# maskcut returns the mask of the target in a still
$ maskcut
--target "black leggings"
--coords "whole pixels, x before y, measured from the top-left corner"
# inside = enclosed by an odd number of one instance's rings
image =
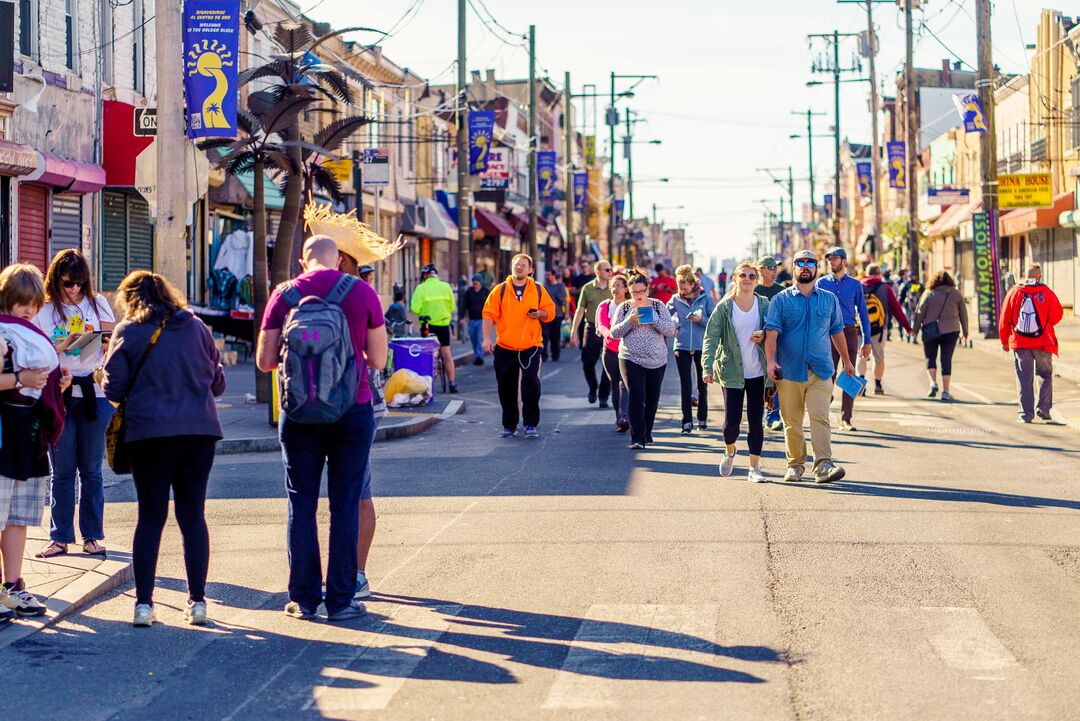
[[[209,536],[204,514],[207,484],[214,458],[216,438],[208,436],[171,436],[133,442],[127,445],[138,499],[138,517],[133,544],[133,562],[136,587],[136,604],[151,604],[162,532],[168,517],[170,489],[173,493],[176,519],[182,535],[189,596],[193,601],[203,601],[209,560]]]
[[[631,438],[634,443],[646,443],[651,437],[661,392],[666,365],[655,368],[647,368],[625,358],[620,358],[620,367],[624,382],[628,389],[629,399],[628,415],[631,427]]]
[[[698,394],[698,409],[697,416],[699,421],[706,421],[708,417],[707,386],[702,379],[702,351],[694,351],[678,350],[674,353],[680,378],[682,415],[682,421],[684,425],[692,422],[693,413],[692,408],[692,393],[694,380],[696,379]]]
[[[952,376],[952,359],[960,334],[959,330],[948,333],[944,333],[932,340],[923,340],[924,352],[927,363],[927,369],[935,369],[937,365],[936,360],[940,348],[940,354],[941,372],[942,376]]]
[[[750,455],[761,456],[764,435],[763,430],[763,422],[765,379],[761,376],[756,378],[745,379],[745,388],[724,388],[725,414],[723,433],[725,444],[733,445],[738,440],[743,413],[744,395],[746,400],[746,415],[748,427],[748,445]]]

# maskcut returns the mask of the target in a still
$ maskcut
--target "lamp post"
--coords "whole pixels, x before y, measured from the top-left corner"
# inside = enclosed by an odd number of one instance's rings
[[[627,75],[610,72],[610,105],[607,111],[605,119],[609,129],[609,144],[611,156],[609,175],[609,222],[608,233],[609,251],[613,248],[615,241],[616,212],[615,207],[615,173],[614,169],[615,143],[615,128],[618,123],[618,113],[616,107],[617,96],[616,89],[617,80],[636,80],[635,87],[642,82],[649,79],[658,79],[657,75]]]

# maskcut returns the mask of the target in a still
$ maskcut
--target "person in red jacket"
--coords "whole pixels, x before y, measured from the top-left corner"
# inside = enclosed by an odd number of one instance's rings
[[[882,275],[880,265],[874,263],[867,265],[865,277],[861,278],[871,324],[870,332],[872,353],[874,361],[875,395],[885,395],[882,382],[885,370],[885,346],[886,332],[891,320],[895,319],[907,333],[912,334],[912,328],[904,311],[891,286]],[[867,363],[867,357],[860,355],[857,367],[858,374],[865,379]],[[876,297],[876,302],[871,297]]]
[[[666,305],[673,295],[679,292],[678,286],[674,278],[667,273],[665,266],[661,263],[657,263],[654,268],[656,275],[649,284],[648,289],[649,296],[657,300]]]
[[[999,336],[1004,352],[1012,351],[1018,384],[1020,408],[1017,421],[1031,423],[1035,415],[1046,421],[1051,421],[1053,364],[1052,356],[1058,353],[1058,344],[1054,327],[1063,317],[1062,307],[1055,293],[1041,282],[1041,269],[1039,265],[1033,265],[1028,268],[1025,280],[1010,289],[1004,301],[999,323]],[[1036,375],[1040,378],[1038,403],[1035,407],[1034,388]]]

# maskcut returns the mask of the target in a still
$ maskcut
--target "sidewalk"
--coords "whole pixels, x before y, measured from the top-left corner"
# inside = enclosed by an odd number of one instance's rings
[[[217,454],[259,453],[280,451],[276,428],[270,424],[267,404],[255,403],[255,381],[253,360],[225,368],[227,383],[226,392],[218,401],[218,410],[225,438],[217,444]],[[425,431],[446,418],[465,411],[464,401],[440,393],[437,387],[435,401],[428,406],[407,410],[393,410],[380,421],[376,434],[376,442],[415,435]],[[452,347],[452,354],[456,366],[471,364],[475,358],[470,343],[455,343]]]
[[[1054,362],[1055,375],[1074,383],[1080,383],[1080,318],[1067,317],[1054,328],[1059,342],[1059,353]],[[975,332],[972,338],[974,347],[979,350],[995,354],[1004,359],[1010,358],[1002,351],[1000,340],[995,339],[987,339],[974,336],[981,335]]]

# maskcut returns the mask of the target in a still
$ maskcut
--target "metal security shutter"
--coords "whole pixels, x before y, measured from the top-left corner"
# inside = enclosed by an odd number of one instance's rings
[[[123,193],[112,191],[102,191],[103,212],[101,265],[104,290],[115,290],[126,274],[127,270],[127,224],[126,197]]]
[[[128,257],[127,272],[144,269],[153,270],[153,255],[154,231],[150,223],[149,206],[142,197],[130,194],[127,198],[128,222]]]
[[[49,190],[45,187],[26,184],[19,184],[18,213],[18,261],[36,265],[44,272],[47,267],[46,249],[47,245],[48,211]]]
[[[80,249],[82,228],[81,218],[82,204],[82,195],[59,194],[53,196],[51,210],[52,214],[51,231],[50,259],[56,255],[59,251],[67,249]]]

